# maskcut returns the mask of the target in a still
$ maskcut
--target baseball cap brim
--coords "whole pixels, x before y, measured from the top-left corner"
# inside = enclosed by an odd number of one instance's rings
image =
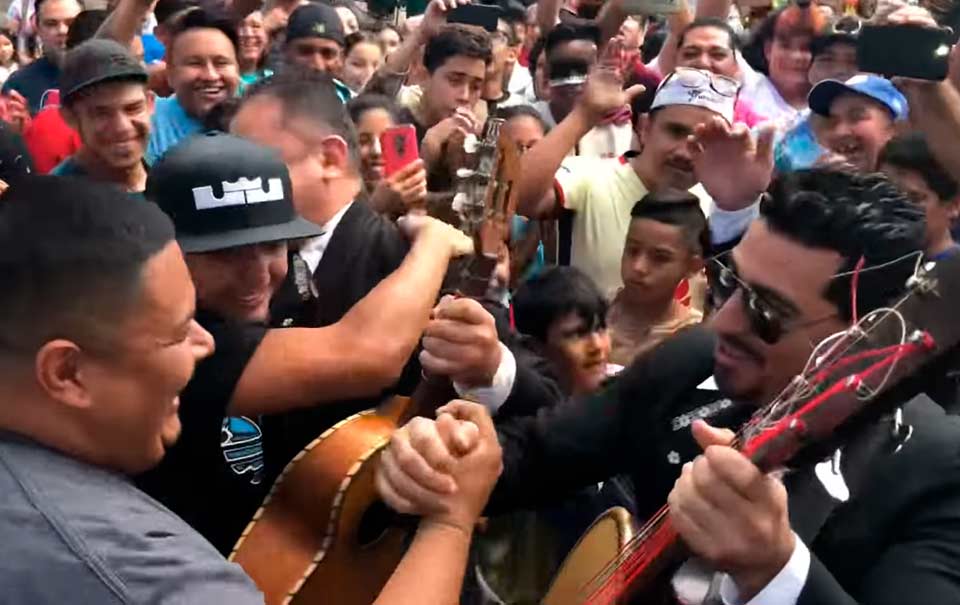
[[[815,113],[822,116],[830,116],[830,106],[837,97],[845,93],[853,93],[859,95],[863,95],[863,93],[853,88],[838,80],[826,80],[817,84],[810,92],[808,98],[808,104],[811,110]]]
[[[200,234],[178,233],[176,239],[182,250],[187,253],[196,253],[209,252],[242,246],[267,243],[319,236],[324,232],[320,226],[301,217],[297,217],[289,222],[280,224],[246,228],[210,234]]]
[[[70,90],[63,94],[64,98],[72,97],[86,89],[92,86],[108,82],[123,81],[134,81],[143,83],[147,83],[149,79],[147,72],[142,69],[132,69],[115,72],[108,75],[100,75],[89,79],[76,85]]]

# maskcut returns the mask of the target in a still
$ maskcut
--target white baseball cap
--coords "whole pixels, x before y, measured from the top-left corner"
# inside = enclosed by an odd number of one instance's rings
[[[658,88],[650,111],[663,107],[675,105],[686,105],[702,107],[717,113],[732,125],[734,121],[734,108],[740,83],[732,78],[700,69],[684,67],[678,67],[666,77]]]

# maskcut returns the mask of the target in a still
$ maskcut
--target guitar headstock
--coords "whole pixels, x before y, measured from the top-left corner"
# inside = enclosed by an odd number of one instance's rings
[[[486,293],[490,278],[496,266],[500,249],[510,233],[510,226],[516,207],[516,184],[519,174],[520,163],[518,150],[501,131],[505,120],[490,117],[485,124],[483,134],[472,148],[467,148],[471,168],[462,168],[457,171],[457,190],[452,207],[460,219],[460,229],[474,239],[475,256],[461,268],[460,289],[464,295],[479,297]]]
[[[956,306],[960,296],[960,255],[936,263],[928,262],[920,266],[908,283],[907,291],[896,301],[863,317],[856,325],[823,341],[815,350],[803,374],[796,377],[776,401],[759,410],[741,433],[742,450],[762,469],[769,471],[799,460],[810,461],[828,455],[867,422],[889,412],[926,387],[924,379],[916,372],[954,362],[960,341],[960,323],[956,319]]]

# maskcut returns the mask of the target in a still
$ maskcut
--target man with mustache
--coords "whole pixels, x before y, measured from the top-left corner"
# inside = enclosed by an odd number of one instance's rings
[[[712,574],[685,565],[674,580],[681,601],[750,605],[926,604],[960,600],[960,579],[953,571],[960,562],[960,457],[957,453],[960,423],[925,395],[894,399],[901,411],[865,423],[841,449],[829,448],[822,463],[787,470],[782,481],[764,473],[731,445],[732,429],[740,428],[756,409],[773,401],[796,375],[802,373],[817,344],[902,294],[923,250],[923,213],[884,177],[818,170],[786,174],[771,184],[760,215],[731,254],[714,260],[714,315],[708,329],[688,329],[636,361],[596,395],[573,401],[537,418],[513,420],[498,426],[506,467],[491,500],[490,513],[549,502],[577,488],[627,472],[635,481],[637,514],[647,519],[666,501],[671,521],[680,537]],[[390,504],[405,513],[432,510],[432,494],[446,491],[443,467],[449,451],[431,419],[416,419],[395,434],[384,456],[377,486]],[[921,327],[950,321],[946,304],[940,318],[911,317]],[[925,390],[939,377],[933,371],[915,377]]]

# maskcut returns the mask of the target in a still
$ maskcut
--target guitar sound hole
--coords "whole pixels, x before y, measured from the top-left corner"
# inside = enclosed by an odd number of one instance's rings
[[[381,501],[377,501],[366,510],[362,517],[358,528],[357,535],[358,541],[361,547],[364,547],[372,545],[383,537],[390,528],[394,525],[398,515],[390,509]]]

